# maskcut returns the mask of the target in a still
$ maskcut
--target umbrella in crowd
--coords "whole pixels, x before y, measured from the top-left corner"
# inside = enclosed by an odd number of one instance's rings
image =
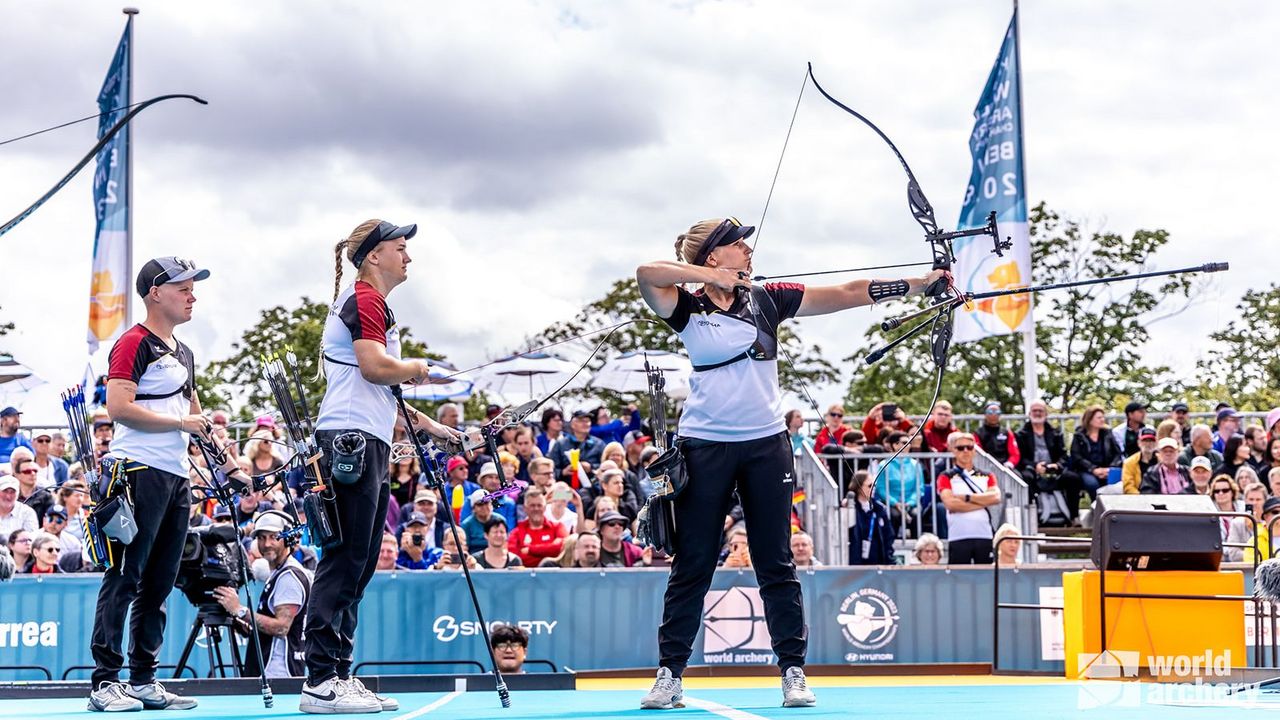
[[[431,368],[428,382],[419,385],[405,386],[402,393],[405,398],[426,401],[465,400],[471,397],[475,383],[464,374],[457,374],[455,365],[442,361],[431,361]]]
[[[506,402],[521,402],[545,397],[558,389],[578,371],[579,365],[547,353],[531,353],[509,357],[496,362],[476,373],[474,384],[474,389],[501,396]],[[582,372],[566,387],[575,388],[585,386],[590,377]]]
[[[666,395],[670,398],[678,400],[687,398],[689,391],[689,381],[692,371],[691,362],[683,355],[671,352],[650,350],[637,350],[620,355],[608,361],[594,376],[591,384],[595,387],[623,393],[646,393],[648,388],[645,372],[646,357],[650,366],[661,369],[664,374]]]
[[[0,354],[0,385],[7,385],[11,383],[18,383],[17,387],[28,389],[45,382],[33,374],[31,369],[18,362],[9,354]]]

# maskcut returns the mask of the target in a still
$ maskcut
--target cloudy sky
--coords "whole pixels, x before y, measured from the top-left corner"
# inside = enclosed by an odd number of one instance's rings
[[[221,357],[264,307],[332,294],[332,245],[369,216],[420,225],[409,282],[390,298],[398,316],[417,336],[465,367],[518,347],[525,335],[571,315],[645,260],[671,257],[673,237],[697,219],[734,214],[749,222],[759,218],[807,60],[830,91],[880,124],[903,150],[944,223],[955,222],[969,172],[970,115],[997,53],[1012,7],[1003,0],[876,2],[284,2],[142,3],[136,26],[135,100],[174,91],[201,95],[209,106],[175,102],[151,108],[135,121],[135,259],[170,253],[192,257],[214,273],[200,288],[196,319],[180,331],[201,362]],[[1027,167],[1030,198],[1115,232],[1161,227],[1173,233],[1162,266],[1226,260],[1233,266],[1193,310],[1155,329],[1158,344],[1177,339],[1178,355],[1154,348],[1165,362],[1190,369],[1200,350],[1186,341],[1226,324],[1243,289],[1271,283],[1277,267],[1270,206],[1277,194],[1280,63],[1273,48],[1280,6],[1266,1],[1221,3],[1029,0],[1022,18]],[[905,207],[902,169],[874,134],[808,91],[758,249],[756,270],[775,273],[928,259],[927,250]],[[74,383],[82,370],[93,223],[90,168],[0,243],[0,317],[19,325],[1,344],[53,383]],[[100,2],[0,0],[1,139],[96,112],[95,98],[125,21],[117,6]],[[87,123],[0,148],[0,215],[7,219],[39,196],[94,144],[96,124]],[[849,353],[877,314],[860,310],[800,323],[798,331],[835,361]],[[818,390],[820,404],[843,393],[835,386]]]

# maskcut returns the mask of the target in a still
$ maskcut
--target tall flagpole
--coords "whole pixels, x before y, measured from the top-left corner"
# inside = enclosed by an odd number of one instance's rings
[[[123,328],[132,327],[132,300],[133,294],[131,281],[133,276],[133,218],[134,214],[133,197],[133,183],[134,171],[133,156],[132,125],[123,130],[126,136],[126,163],[127,171],[125,195],[126,213],[125,281],[127,285],[124,295],[125,299],[125,313]],[[127,62],[127,97],[124,106],[131,106],[133,94],[135,48],[132,24],[134,18],[139,12],[138,8],[126,7],[121,11],[128,16],[129,34],[129,56]]]
[[[1024,136],[1025,115],[1023,97],[1020,19],[1018,0],[1013,0],[1015,42],[1014,47],[1016,71],[1015,79],[1018,107],[1018,160],[1019,166],[1018,171],[1022,181],[1024,201],[1029,204],[1029,194],[1027,190],[1025,161],[1026,151]],[[1030,402],[1039,399],[1036,353],[1037,349],[1035,327],[1035,299],[1033,294],[1027,293],[1029,327],[1023,334],[1024,378],[1024,410],[1029,409]],[[1028,223],[1030,219],[1030,208],[1028,207]]]

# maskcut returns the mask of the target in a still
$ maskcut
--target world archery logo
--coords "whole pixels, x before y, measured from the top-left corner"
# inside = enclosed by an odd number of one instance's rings
[[[704,602],[703,625],[703,660],[705,664],[773,663],[775,659],[768,631],[759,589],[755,587],[734,587],[728,589],[708,592]]]
[[[864,651],[877,651],[893,642],[899,627],[900,617],[895,601],[887,594],[875,588],[862,588],[848,595],[841,604],[836,618],[847,641],[855,647]],[[845,654],[848,662],[887,660],[893,660],[893,653],[862,652]]]

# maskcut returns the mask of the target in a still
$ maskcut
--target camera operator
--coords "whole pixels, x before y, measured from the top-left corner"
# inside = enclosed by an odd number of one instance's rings
[[[426,545],[426,530],[428,522],[426,517],[423,513],[413,512],[406,524],[400,540],[400,550],[395,564],[397,569],[418,570],[429,570],[439,556],[439,552],[434,548],[428,549]]]
[[[119,498],[123,512],[130,499],[136,533],[128,545],[122,545],[116,561],[104,574],[97,601],[91,643],[95,663],[88,709],[96,711],[121,711],[149,709],[191,709],[197,701],[168,692],[154,679],[165,628],[165,602],[175,585],[189,522],[190,497],[187,450],[190,433],[207,437],[211,424],[203,417],[195,386],[194,359],[190,349],[174,336],[175,327],[191,320],[195,297],[194,282],[208,278],[209,272],[177,257],[162,257],[145,262],[134,283],[146,309],[146,319],[126,331],[110,350],[107,386],[107,411],[120,428],[111,437],[110,453],[119,460],[129,493]],[[123,663],[122,646],[126,613],[130,613],[130,685],[118,682]]]
[[[259,553],[269,564],[271,572],[264,586],[256,614],[262,653],[266,663],[265,677],[271,678],[303,676],[305,670],[302,638],[306,607],[313,576],[293,555],[298,542],[296,537],[282,539],[281,535],[293,530],[295,525],[286,514],[278,510],[267,510],[254,517],[254,533]],[[236,632],[252,639],[248,617],[249,609],[243,606],[235,588],[223,586],[213,589],[213,595],[221,606],[234,618]],[[247,652],[245,663],[245,675],[259,675],[256,653]]]

